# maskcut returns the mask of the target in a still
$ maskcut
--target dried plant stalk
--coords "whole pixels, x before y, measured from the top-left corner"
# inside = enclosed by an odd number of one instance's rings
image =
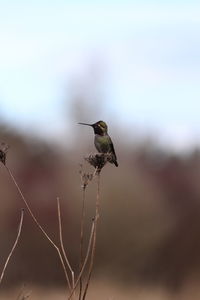
[[[87,252],[82,266],[81,271],[80,271],[75,283],[74,288],[71,292],[71,293],[68,299],[69,300],[71,299],[74,291],[79,283],[80,279],[81,278],[83,273],[85,269],[86,264],[87,264],[91,248],[94,234],[94,230],[95,226],[94,224],[95,220],[92,220],[92,225],[91,229],[90,236],[87,249]]]
[[[81,219],[80,238],[80,257],[79,268],[79,272],[81,272],[81,270],[83,263],[84,257],[83,252],[84,234],[85,213],[85,203],[86,193],[86,189],[88,185],[93,179],[96,175],[97,169],[98,171],[98,166],[95,167],[95,171],[92,173],[87,173],[83,172],[83,166],[81,163],[80,166],[81,168],[79,172],[81,177],[82,186],[82,200]],[[80,278],[79,298],[79,300],[81,300],[82,296],[82,285],[83,287],[82,279],[82,275]]]
[[[80,258],[79,271],[80,273],[83,263],[83,251],[84,235],[84,231],[85,215],[85,201],[86,187],[83,187],[82,196],[82,202],[81,219],[81,223],[80,240]],[[82,292],[82,275],[80,278],[80,283],[79,296],[79,300],[81,300]]]
[[[71,273],[72,281],[72,290],[74,287],[74,272],[71,266],[65,250],[64,243],[63,243],[62,226],[61,214],[60,205],[60,200],[58,196],[57,198],[57,205],[58,213],[59,229],[59,235],[61,248],[66,264],[68,267]]]
[[[10,259],[13,254],[14,251],[18,243],[21,233],[22,226],[23,222],[24,214],[24,209],[21,209],[21,213],[19,225],[17,234],[16,239],[10,252],[7,258],[2,271],[0,278],[0,285],[2,281],[7,267]]]
[[[18,184],[14,176],[9,168],[5,165],[5,167],[12,181],[16,187],[19,194],[27,209],[35,223],[39,229],[47,239],[49,242],[55,249],[56,250],[60,260],[65,276],[69,288],[71,291],[72,287],[69,278],[64,261],[62,257],[61,252],[59,248],[53,241],[46,232],[37,220],[30,207]]]
[[[91,277],[93,269],[94,263],[94,259],[96,250],[96,246],[97,230],[97,226],[99,217],[100,199],[100,172],[98,172],[97,175],[97,188],[96,205],[95,217],[94,224],[94,234],[92,247],[91,254],[91,258],[89,267],[88,276],[86,283],[86,284],[83,295],[82,300],[85,300],[87,293],[90,282]]]
[[[33,213],[31,208],[21,190],[14,176],[11,171],[6,164],[6,155],[7,149],[3,144],[3,151],[0,147],[0,160],[5,167],[21,198],[25,205],[33,220],[39,229],[47,239],[51,245],[55,248],[59,257],[65,276],[70,293],[68,300],[73,298],[74,293],[76,288],[80,281],[79,300],[85,300],[90,282],[92,272],[94,263],[94,259],[96,248],[97,226],[99,217],[100,195],[100,172],[107,162],[110,162],[110,158],[109,154],[101,154],[91,155],[85,160],[95,168],[94,174],[87,174],[80,171],[82,183],[83,192],[82,205],[81,224],[80,241],[80,267],[78,276],[75,283],[74,278],[74,272],[71,266],[67,257],[63,241],[62,228],[61,212],[60,207],[60,202],[58,197],[57,200],[58,219],[59,225],[59,233],[60,247],[55,244],[54,242],[40,224]],[[92,221],[92,225],[87,249],[86,254],[84,259],[83,251],[84,233],[85,211],[85,192],[86,188],[96,175],[98,179],[97,184],[97,193],[95,211],[95,216]],[[17,244],[20,236],[23,219],[23,213],[22,211],[20,222],[17,238],[9,255],[4,266],[0,279],[0,284],[3,278],[5,270]],[[90,256],[90,261],[87,280],[85,285],[84,294],[83,291],[82,276],[88,261]],[[69,278],[68,271],[71,273],[71,283]]]

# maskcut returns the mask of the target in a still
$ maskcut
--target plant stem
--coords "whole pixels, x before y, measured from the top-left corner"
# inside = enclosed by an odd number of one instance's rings
[[[91,277],[93,269],[94,262],[94,258],[96,249],[96,245],[97,231],[97,226],[99,217],[100,199],[100,174],[98,171],[97,176],[97,188],[96,205],[95,219],[94,224],[94,234],[92,247],[91,254],[91,260],[90,262],[88,276],[82,299],[83,300],[85,300],[87,293],[90,282]]]
[[[18,230],[16,239],[10,252],[7,258],[2,271],[0,278],[0,285],[2,281],[4,276],[5,271],[8,265],[10,259],[16,247],[20,237],[23,221],[24,215],[24,209],[21,209],[21,214]]]
[[[73,293],[77,286],[83,273],[88,260],[92,244],[94,233],[95,224],[93,223],[95,222],[93,219],[92,224],[90,235],[88,246],[85,258],[80,272],[79,273],[78,277],[75,283],[74,288],[71,292],[71,293],[68,299],[69,300],[72,298]]]
[[[83,189],[82,198],[82,204],[81,219],[81,223],[80,240],[80,258],[79,271],[80,273],[83,263],[83,249],[84,235],[84,231],[85,215],[85,200],[86,188],[84,185]],[[79,300],[81,300],[82,292],[82,275],[80,278],[80,283],[79,296]]]
[[[62,226],[61,214],[60,205],[60,200],[58,196],[57,198],[57,206],[58,214],[59,230],[59,236],[61,249],[65,260],[66,264],[68,267],[71,273],[72,281],[72,290],[74,286],[74,272],[69,262],[69,259],[67,257],[63,241]]]
[[[40,230],[50,243],[56,250],[58,254],[66,279],[69,288],[71,291],[71,285],[70,283],[68,274],[59,248],[52,240],[40,224],[37,220],[32,211],[32,210],[29,205],[18,184],[14,176],[9,168],[5,165],[5,167],[7,171],[10,176],[11,179],[16,187],[19,194],[20,194],[21,198],[23,201],[27,209],[35,223]]]

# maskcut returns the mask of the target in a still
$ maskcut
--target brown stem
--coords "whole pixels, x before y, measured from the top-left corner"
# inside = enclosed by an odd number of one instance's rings
[[[91,260],[90,262],[88,276],[82,299],[83,300],[85,300],[87,293],[90,282],[91,277],[93,269],[94,262],[94,258],[96,250],[96,244],[97,230],[97,226],[99,217],[100,199],[100,173],[97,173],[97,189],[96,206],[95,218],[94,225],[94,234],[92,247],[91,254]]]
[[[86,188],[84,187],[83,186],[82,203],[81,219],[81,223],[80,240],[80,258],[79,271],[80,273],[83,263],[83,249],[84,235],[84,231],[85,215],[85,198]],[[79,296],[79,300],[81,300],[82,292],[82,275],[80,278],[80,283]]]
[[[60,207],[60,200],[58,196],[57,198],[57,206],[58,214],[59,230],[59,236],[61,249],[65,260],[66,264],[68,267],[71,273],[72,281],[72,290],[74,286],[74,272],[69,262],[69,258],[68,260],[64,245],[63,241],[62,228],[61,212]]]
[[[70,290],[71,290],[71,286],[66,268],[59,248],[52,240],[40,224],[37,220],[32,211],[28,203],[19,186],[15,179],[15,178],[9,168],[5,165],[5,167],[7,171],[10,176],[11,179],[16,187],[19,194],[20,194],[21,198],[23,201],[26,207],[32,218],[37,226],[47,239],[50,243],[56,250],[58,254],[66,279],[68,285]]]
[[[72,298],[73,293],[77,286],[83,273],[88,260],[92,244],[94,233],[95,222],[93,219],[92,224],[90,235],[87,251],[82,267],[80,272],[79,273],[78,277],[75,283],[74,288],[71,292],[71,293],[68,299],[69,300]]]
[[[18,230],[16,238],[12,248],[7,258],[2,271],[0,278],[0,285],[2,281],[4,276],[5,271],[8,265],[10,259],[16,247],[20,237],[23,221],[24,215],[24,209],[21,209],[21,214]]]

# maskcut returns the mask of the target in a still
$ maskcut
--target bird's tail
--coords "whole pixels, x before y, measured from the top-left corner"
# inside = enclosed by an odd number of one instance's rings
[[[117,160],[113,161],[113,163],[114,163],[116,167],[118,167],[118,163]]]

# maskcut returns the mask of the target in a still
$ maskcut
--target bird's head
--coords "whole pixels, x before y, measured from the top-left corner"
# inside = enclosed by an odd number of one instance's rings
[[[107,124],[103,121],[99,121],[93,124],[82,123],[78,123],[78,124],[85,125],[93,127],[94,131],[95,135],[96,134],[102,135],[107,134],[107,130],[108,130]]]

